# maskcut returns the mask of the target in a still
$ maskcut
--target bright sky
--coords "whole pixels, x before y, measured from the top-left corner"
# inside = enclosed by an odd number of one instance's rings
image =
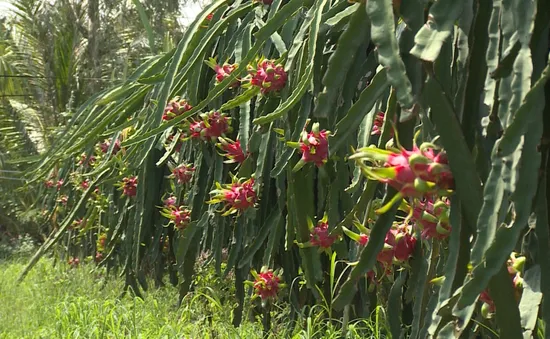
[[[6,15],[6,14],[10,8],[10,7],[13,8],[11,4],[10,5],[10,1],[6,0],[0,0],[0,17],[5,17]]]

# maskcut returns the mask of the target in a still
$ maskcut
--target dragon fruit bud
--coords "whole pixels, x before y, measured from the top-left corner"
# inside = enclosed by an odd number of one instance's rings
[[[337,240],[337,236],[332,236],[329,234],[328,223],[322,220],[317,223],[317,224],[313,229],[310,234],[310,241],[311,245],[319,247],[323,249],[327,249],[331,247],[333,243]]]
[[[359,243],[360,245],[365,246],[367,243],[369,238],[368,235],[364,234],[360,234],[360,238]]]
[[[217,139],[221,142],[215,145],[223,151],[225,151],[221,155],[229,159],[226,163],[237,163],[242,164],[248,156],[248,151],[246,155],[245,155],[241,147],[240,141],[234,141],[230,139],[226,138],[221,138]]]
[[[123,178],[122,183],[122,188],[123,192],[122,194],[126,196],[131,197],[135,196],[137,193],[137,188],[138,180],[136,176],[131,176],[133,177],[127,177]]]
[[[180,164],[180,165],[173,169],[171,177],[176,178],[176,182],[179,184],[186,184],[190,182],[192,177],[195,170],[195,169],[196,168],[191,165],[187,164]]]
[[[180,115],[192,109],[193,107],[185,100],[179,100],[179,98],[173,98],[167,105],[164,110],[164,112],[162,118],[163,121],[167,121],[171,120]]]
[[[274,274],[273,270],[269,269],[265,269],[258,273],[253,285],[254,291],[255,289],[255,294],[259,296],[263,300],[276,298],[279,291],[281,280],[279,276]]]
[[[286,83],[287,79],[287,75],[282,65],[278,64],[276,65],[273,60],[264,60],[259,62],[256,69],[252,67],[247,67],[251,76],[251,80],[250,82],[252,86],[259,87],[262,94],[266,94],[271,92],[275,92],[279,91],[283,89]]]
[[[254,189],[255,179],[251,178],[243,182],[240,180],[236,180],[233,178],[232,183],[223,185],[216,183],[217,189],[210,192],[212,196],[211,200],[207,202],[211,204],[218,203],[224,203],[224,207],[222,210],[224,216],[236,213],[239,215],[248,209],[254,207],[257,200],[257,194]]]

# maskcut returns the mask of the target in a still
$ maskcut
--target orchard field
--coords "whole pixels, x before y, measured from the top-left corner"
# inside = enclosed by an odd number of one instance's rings
[[[6,337],[110,337],[405,338],[550,338],[550,298],[550,243],[548,215],[548,156],[550,141],[550,64],[550,2],[540,0],[268,0],[167,1],[63,0],[58,2],[15,0],[0,27],[0,229],[3,271],[0,299],[0,333]]]

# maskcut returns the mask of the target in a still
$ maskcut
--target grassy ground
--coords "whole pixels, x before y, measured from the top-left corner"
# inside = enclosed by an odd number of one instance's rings
[[[223,287],[233,285],[219,280],[212,272],[204,271],[196,279],[197,289],[183,301],[182,307],[177,308],[177,290],[169,284],[160,289],[150,288],[145,295],[145,300],[128,296],[121,297],[123,282],[112,275],[106,279],[104,271],[96,269],[93,264],[84,264],[72,269],[65,263],[54,264],[52,259],[42,259],[19,286],[15,283],[26,262],[26,258],[5,260],[0,257],[0,339],[47,338],[242,338],[262,338],[262,326],[258,316],[255,321],[244,321],[240,328],[234,328],[231,323],[233,303],[231,290],[222,291]],[[288,321],[288,307],[279,309],[273,313],[271,338],[382,338],[385,329],[376,322],[360,321],[350,324],[348,333],[344,336],[338,328],[338,318],[329,323],[321,306],[304,310],[297,322]],[[244,319],[250,319],[250,309],[246,307]],[[219,300],[225,297],[225,302]]]
[[[246,322],[237,330],[230,324],[231,308],[222,307],[215,296],[189,298],[180,309],[176,309],[177,291],[172,286],[149,291],[144,300],[128,297],[119,298],[123,282],[112,277],[105,281],[102,272],[92,272],[93,265],[83,265],[76,269],[69,269],[64,265],[54,268],[52,260],[42,260],[23,282],[18,286],[15,281],[23,266],[24,260],[11,260],[0,263],[0,338],[169,338],[207,338],[215,336],[222,338],[254,338],[261,337],[261,324]],[[207,314],[213,314],[211,325]]]

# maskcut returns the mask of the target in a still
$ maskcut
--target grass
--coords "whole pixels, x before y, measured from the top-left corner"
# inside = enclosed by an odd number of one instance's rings
[[[251,316],[251,308],[245,305],[244,323],[238,328],[232,327],[231,320],[234,303],[232,288],[225,288],[232,285],[215,276],[212,269],[202,271],[196,279],[195,292],[186,297],[181,307],[177,308],[177,289],[168,284],[162,288],[150,288],[145,294],[145,300],[128,295],[121,297],[123,281],[112,274],[107,277],[103,269],[98,269],[92,264],[82,264],[77,268],[71,268],[64,262],[55,263],[52,259],[42,259],[21,284],[15,283],[26,262],[26,256],[15,259],[0,259],[0,339],[11,338],[158,338],[263,338],[261,318]],[[345,336],[339,328],[340,319],[327,320],[325,308],[320,305],[304,309],[296,321],[291,322],[288,317],[289,306],[281,303],[272,314],[273,320],[271,338],[385,338],[380,324],[366,320],[350,323]]]
[[[111,276],[106,280],[103,272],[93,272],[93,265],[83,265],[75,269],[69,269],[66,265],[54,266],[52,260],[42,260],[23,282],[18,286],[15,281],[24,266],[24,261],[20,259],[0,262],[0,338],[170,338],[260,338],[262,331],[261,324],[246,322],[239,328],[235,329],[230,322],[231,308],[221,306],[215,295],[208,298],[200,298],[201,294],[197,294],[192,298],[186,299],[181,308],[177,309],[177,291],[172,285],[159,289],[150,289],[143,300],[128,296],[119,298],[123,285],[122,281]],[[207,319],[212,315],[212,325]]]

